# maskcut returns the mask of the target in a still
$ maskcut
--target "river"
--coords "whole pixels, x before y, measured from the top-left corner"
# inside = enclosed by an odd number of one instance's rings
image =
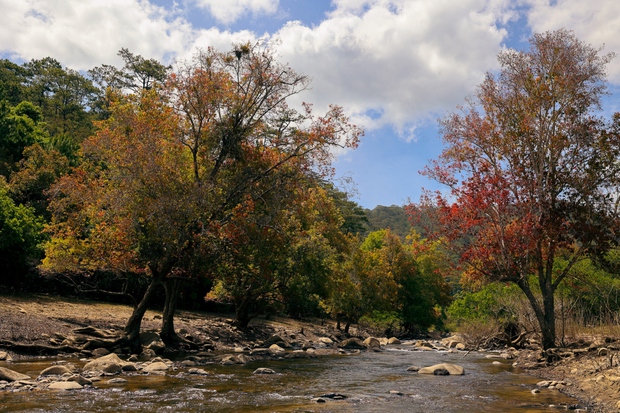
[[[556,390],[542,389],[537,395],[531,392],[539,380],[512,366],[510,361],[503,360],[498,364],[478,353],[454,353],[427,351],[413,351],[411,346],[396,346],[380,352],[367,352],[344,356],[329,356],[312,359],[294,359],[254,362],[243,365],[226,366],[215,364],[200,366],[210,374],[203,376],[190,375],[184,367],[168,372],[167,376],[123,375],[128,381],[119,385],[106,384],[107,377],[93,387],[75,391],[46,391],[0,392],[0,412],[27,412],[31,413],[56,412],[232,412],[426,412],[436,413],[466,412],[500,412],[511,413],[550,412],[550,407],[565,408],[578,402]],[[444,362],[458,364],[465,368],[465,376],[433,376],[407,372],[410,365],[426,366]],[[54,360],[35,359],[1,365],[35,377]],[[342,400],[325,399],[326,403],[317,403],[317,397],[330,393],[343,394],[346,398]],[[253,371],[260,366],[273,369],[276,373],[271,375],[253,375]]]

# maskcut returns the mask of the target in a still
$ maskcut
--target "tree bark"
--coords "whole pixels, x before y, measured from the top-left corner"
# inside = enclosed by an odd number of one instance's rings
[[[543,283],[541,286],[543,302],[542,307],[534,294],[525,278],[521,278],[517,283],[528,299],[533,310],[537,318],[538,323],[541,330],[542,340],[542,345],[544,350],[555,347],[555,329],[554,296],[554,289]]]
[[[243,329],[247,329],[249,323],[251,319],[249,312],[250,312],[251,302],[250,298],[246,296],[239,300],[238,301],[235,306],[236,316],[235,325],[239,328]]]
[[[139,336],[143,317],[158,288],[165,278],[165,273],[158,271],[151,267],[152,279],[143,297],[139,303],[134,309],[131,316],[127,322],[124,330],[124,334],[127,338],[132,351],[138,351],[140,348],[140,343]]]
[[[182,340],[176,333],[174,325],[174,317],[176,310],[179,295],[183,280],[178,278],[168,278],[164,281],[165,297],[165,302],[163,310],[162,323],[160,334],[163,342],[167,345],[173,346],[184,340]]]

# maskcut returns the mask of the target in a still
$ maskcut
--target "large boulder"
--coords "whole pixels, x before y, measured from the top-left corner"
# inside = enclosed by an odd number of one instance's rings
[[[367,348],[365,344],[358,338],[353,337],[355,338],[350,338],[342,341],[338,346],[342,349],[365,349]]]
[[[1,367],[0,368],[0,380],[4,380],[10,382],[18,381],[23,380],[31,380],[30,376],[23,374],[7,368]]]
[[[463,367],[453,364],[446,363],[439,364],[419,369],[418,374],[437,374],[434,372],[438,371],[437,375],[445,375],[444,371],[447,371],[449,375],[463,375],[464,371]]]
[[[379,348],[382,346],[381,345],[380,341],[376,338],[372,337],[368,337],[362,342],[369,348]]]
[[[102,371],[106,373],[118,373],[122,370],[123,366],[127,364],[131,364],[124,361],[118,357],[115,353],[111,353],[111,354],[95,359],[87,363],[83,368],[84,371]]]
[[[50,384],[48,388],[50,389],[59,390],[78,390],[83,388],[84,387],[77,382],[75,381],[62,381],[60,382],[55,382]]]
[[[398,338],[394,337],[390,337],[388,340],[388,344],[391,345],[400,345],[401,343],[401,342]]]
[[[283,348],[287,348],[290,347],[290,344],[280,336],[276,334],[274,335],[273,335],[262,343],[261,347],[264,348],[268,348],[273,345],[275,344]]]
[[[161,361],[156,361],[144,367],[143,371],[146,372],[167,371],[169,368],[167,364]]]

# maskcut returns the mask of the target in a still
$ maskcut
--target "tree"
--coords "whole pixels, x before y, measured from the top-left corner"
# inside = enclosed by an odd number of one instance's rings
[[[41,251],[40,244],[44,238],[42,234],[43,220],[35,215],[33,209],[22,205],[16,205],[9,195],[7,185],[4,177],[0,176],[0,254],[3,258],[0,263],[1,283],[9,285],[16,280],[13,276],[19,275],[40,258]]]
[[[400,237],[403,242],[410,232],[412,227],[402,206],[393,205],[391,206],[387,206],[377,205],[374,209],[365,211],[368,218],[370,229],[372,231],[376,231],[384,229],[389,229]]]
[[[92,110],[100,92],[93,86],[92,82],[77,71],[63,67],[58,61],[49,57],[38,60],[32,60],[24,64],[27,74],[25,86],[25,93],[27,98],[42,109],[43,119],[49,132],[52,137],[63,136],[79,143],[93,132],[92,122],[96,119],[96,113]]]
[[[268,196],[262,197],[261,202],[256,203],[249,199],[222,228],[223,242],[215,273],[219,288],[210,295],[219,298],[230,298],[235,304],[237,326],[246,328],[251,318],[250,311],[253,305],[261,302],[265,305],[286,307],[303,306],[314,300],[318,302],[318,294],[323,292],[333,266],[349,247],[346,237],[340,230],[342,219],[333,202],[323,188],[307,186],[313,182],[300,176],[299,179],[287,179],[287,188],[279,187]]]
[[[6,100],[0,101],[0,174],[8,179],[11,173],[17,169],[18,163],[23,158],[23,153],[25,148],[36,143],[42,143],[47,139],[47,134],[43,128],[41,123],[42,119],[41,111],[38,107],[27,101],[23,101],[14,107],[11,107]]]
[[[554,294],[577,261],[587,254],[615,243],[618,224],[616,206],[620,148],[618,114],[610,124],[595,115],[605,90],[605,66],[614,55],[600,55],[599,51],[577,39],[571,31],[560,30],[533,35],[529,51],[506,50],[498,55],[501,68],[499,75],[488,74],[475,95],[459,113],[451,114],[441,121],[443,139],[447,147],[426,173],[452,190],[449,196],[427,193],[418,204],[407,207],[410,214],[425,212],[435,227],[427,232],[430,237],[445,236],[457,253],[469,276],[487,281],[496,280],[516,283],[526,295],[537,318],[542,334],[542,344],[545,349],[556,345]],[[567,264],[560,270],[553,265],[560,252],[568,255]]]
[[[84,161],[71,175],[61,179],[54,189],[52,237],[44,266],[61,269],[65,262],[81,264],[84,256],[91,265],[125,265],[133,271],[146,271],[151,277],[151,282],[143,298],[125,327],[126,338],[132,343],[136,343],[142,317],[156,289],[163,284],[166,292],[161,337],[170,344],[180,340],[174,331],[173,319],[180,282],[190,277],[208,275],[214,263],[219,232],[246,204],[263,202],[270,186],[263,184],[291,165],[301,171],[320,171],[329,164],[333,146],[355,147],[361,130],[349,124],[340,107],[332,107],[324,117],[314,117],[309,106],[301,113],[288,107],[285,100],[307,87],[307,78],[277,62],[271,51],[255,46],[241,45],[231,53],[222,53],[211,49],[196,56],[194,60],[180,66],[162,88],[154,88],[127,96],[117,96],[108,119],[100,123],[96,134],[83,143]],[[85,246],[96,253],[91,259],[84,251]],[[124,258],[108,262],[110,257]]]

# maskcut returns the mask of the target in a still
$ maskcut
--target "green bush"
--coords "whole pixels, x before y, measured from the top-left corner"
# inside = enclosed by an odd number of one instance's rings
[[[44,237],[42,233],[44,223],[42,218],[36,216],[32,208],[17,204],[9,197],[5,180],[0,177],[0,254],[1,258],[0,263],[0,283],[7,285],[15,285],[19,276],[40,259],[42,251],[40,245]]]
[[[485,286],[480,290],[475,292],[470,292],[462,291],[457,294],[447,311],[448,321],[451,326],[457,327],[466,322],[482,322],[491,321],[506,322],[516,320],[519,316],[520,305],[516,305],[515,300],[520,301],[522,294],[516,285],[512,284],[492,283]]]
[[[402,319],[399,316],[398,312],[387,312],[373,311],[372,314],[361,317],[358,322],[358,326],[373,336],[382,336],[389,337],[394,336],[403,323]]]

